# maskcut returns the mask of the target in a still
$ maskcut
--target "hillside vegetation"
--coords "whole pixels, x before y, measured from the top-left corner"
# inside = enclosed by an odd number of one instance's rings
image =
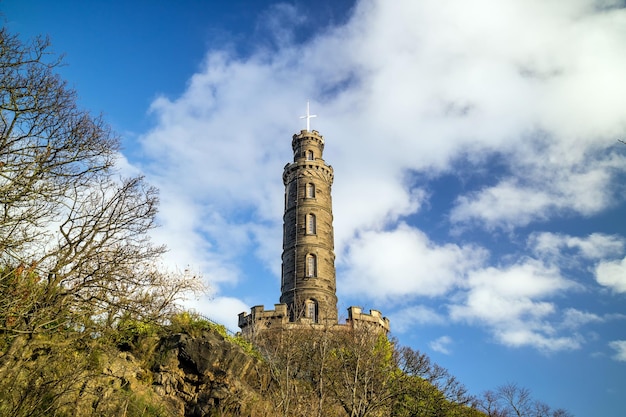
[[[466,395],[464,388],[442,369],[430,363],[427,357],[409,349],[397,349],[385,337],[364,332],[294,331],[269,333],[256,347],[240,338],[227,335],[223,327],[184,313],[173,316],[170,324],[161,326],[133,321],[120,321],[117,331],[105,337],[93,337],[90,342],[78,340],[70,329],[44,336],[36,336],[20,349],[19,358],[13,358],[9,377],[0,381],[0,415],[7,416],[336,416],[480,416],[484,415],[468,406],[472,399]]]

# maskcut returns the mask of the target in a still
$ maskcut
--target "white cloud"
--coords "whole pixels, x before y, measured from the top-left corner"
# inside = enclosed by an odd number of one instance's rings
[[[274,42],[277,47],[288,47],[292,44],[294,35],[294,28],[301,25],[306,22],[306,17],[298,12],[297,8],[291,4],[283,3],[278,3],[269,6],[268,10],[262,13],[257,24],[257,30],[261,32],[265,32]],[[287,26],[285,22],[291,22]]]
[[[414,305],[397,311],[393,314],[389,315],[390,322],[392,323],[392,329],[394,332],[403,333],[408,331],[418,325],[422,326],[429,325],[441,325],[446,324],[447,320],[444,314],[440,313],[433,309],[422,305]]]
[[[617,341],[612,341],[609,343],[609,347],[615,350],[616,352],[613,358],[618,361],[625,362],[626,362],[626,340],[615,340]]]
[[[605,318],[598,316],[597,314],[586,312],[571,308],[564,310],[562,326],[566,328],[577,329],[582,326],[590,323],[594,323],[604,322]]]
[[[560,145],[550,145],[556,149],[543,149],[549,155],[548,159],[539,157],[534,153],[525,156],[530,160],[511,160],[511,167],[514,171],[513,176],[504,179],[497,184],[459,197],[451,213],[451,221],[456,222],[481,222],[488,228],[503,227],[507,229],[520,226],[525,226],[534,221],[548,219],[561,214],[574,213],[585,216],[594,214],[610,206],[617,198],[609,185],[612,179],[611,170],[623,165],[626,161],[621,157],[609,157],[589,158],[582,154],[578,159],[572,154],[567,161],[557,160],[559,152],[564,152]]]
[[[626,293],[626,257],[620,261],[603,261],[598,264],[595,271],[596,279],[599,284],[609,288],[613,291],[619,293]]]
[[[496,186],[484,189],[470,196],[460,196],[457,201],[457,206],[452,210],[451,217],[452,222],[465,222],[474,219],[480,219],[490,226],[501,224],[510,224],[522,226],[545,216],[542,212],[544,207],[550,205],[552,200],[549,194],[530,187],[520,187],[512,181],[508,180],[500,183]]]
[[[141,170],[136,166],[135,166],[129,162],[125,155],[119,153],[116,158],[115,162],[116,168],[119,172],[120,175],[124,178],[136,177],[142,174]]]
[[[518,328],[505,329],[501,328],[497,329],[494,334],[500,342],[508,346],[515,347],[520,347],[529,346],[547,352],[553,352],[565,350],[575,350],[580,348],[582,343],[581,337],[577,335],[568,337],[560,336],[554,336],[550,335],[551,328],[543,332],[530,326],[523,325]]]
[[[560,276],[559,270],[535,260],[528,259],[516,264],[502,268],[490,267],[471,273],[467,283],[468,288],[462,303],[450,305],[450,315],[453,320],[470,322],[486,326],[492,333],[498,342],[514,347],[531,346],[543,350],[552,351],[577,348],[581,345],[578,337],[565,337],[556,335],[556,327],[549,321],[557,312],[557,305],[547,299],[577,286]]]
[[[212,298],[206,297],[193,301],[189,301],[185,303],[186,307],[203,315],[216,322],[224,325],[230,330],[234,332],[238,331],[238,314],[242,312],[249,313],[251,308],[241,300],[231,297],[218,297]]]
[[[429,343],[429,347],[434,351],[447,355],[451,354],[450,346],[452,343],[452,339],[448,336],[442,336],[434,340]]]
[[[470,246],[463,247],[452,244],[439,246],[430,241],[424,233],[405,224],[401,223],[396,229],[387,231],[370,231],[362,233],[352,241],[344,262],[346,269],[343,287],[353,294],[363,294],[373,299],[382,300],[393,297],[410,298],[418,295],[427,296],[435,296],[442,295],[459,285],[468,271],[481,265],[485,257],[485,252],[478,248]]]
[[[575,249],[586,259],[596,260],[620,254],[623,252],[625,244],[624,238],[616,235],[609,235],[598,233],[594,233],[584,238],[560,234],[544,232],[532,234],[528,241],[534,252],[542,256],[558,256],[564,250],[571,250]]]
[[[395,183],[385,179],[375,178],[375,173],[365,174],[355,169],[353,178],[347,177],[333,189],[334,201],[334,215],[342,222],[335,222],[335,238],[336,252],[342,256],[344,251],[354,240],[354,235],[366,230],[380,230],[389,224],[395,224],[399,218],[412,214],[418,211],[425,196],[423,190],[416,190],[410,191],[399,182]],[[372,198],[373,194],[377,198]]]
[[[186,200],[189,196],[176,193],[165,190],[161,199],[160,218],[161,226],[151,232],[155,242],[167,244],[170,249],[163,257],[169,266],[179,270],[187,268],[198,272],[213,289],[221,283],[228,282],[236,282],[239,278],[239,268],[231,262],[233,255],[215,250],[215,243],[203,237],[201,232],[204,219],[199,206],[190,201]],[[225,238],[231,234],[224,233]]]

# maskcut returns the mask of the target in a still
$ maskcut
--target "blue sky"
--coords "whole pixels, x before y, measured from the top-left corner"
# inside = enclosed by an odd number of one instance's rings
[[[291,136],[306,126],[300,118],[311,100],[312,126],[326,138],[325,160],[335,168],[333,195],[340,315],[351,304],[380,310],[391,319],[393,334],[403,343],[425,352],[476,393],[515,381],[552,406],[566,408],[579,417],[621,417],[626,406],[626,251],[625,193],[626,147],[617,141],[626,137],[626,9],[620,0],[387,1],[383,0],[294,2],[252,1],[67,1],[3,0],[0,5],[5,25],[25,38],[48,33],[57,52],[66,54],[62,75],[79,93],[81,105],[103,115],[124,140],[119,169],[128,174],[142,173],[161,190],[160,228],[153,238],[169,245],[168,266],[201,272],[213,292],[189,305],[236,330],[236,315],[254,305],[278,303],[283,201],[282,169],[291,157]]]

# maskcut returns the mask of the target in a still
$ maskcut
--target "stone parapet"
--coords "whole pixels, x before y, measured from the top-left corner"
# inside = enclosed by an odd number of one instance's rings
[[[340,324],[331,322],[323,323],[316,323],[312,319],[305,317],[301,317],[295,321],[290,321],[287,304],[275,304],[275,310],[265,310],[263,306],[253,306],[250,313],[243,312],[239,314],[239,325],[242,335],[248,337],[252,337],[264,331],[272,330],[307,329],[321,329],[326,328],[330,325],[333,330],[344,331],[368,327],[381,331],[385,334],[389,333],[390,329],[389,318],[383,317],[380,311],[371,309],[369,313],[363,313],[361,307],[352,306],[348,308],[348,317],[345,324]]]
[[[388,317],[383,317],[381,312],[377,310],[371,309],[369,314],[362,312],[362,308],[354,306],[348,307],[348,318],[346,319],[346,323],[351,325],[356,328],[360,326],[376,326],[382,328],[387,334],[390,330],[390,323]]]
[[[250,314],[243,312],[238,315],[238,325],[244,334],[253,333],[258,330],[263,330],[271,328],[281,327],[290,320],[286,304],[275,304],[275,310],[265,310],[264,306],[258,305],[251,308]]]

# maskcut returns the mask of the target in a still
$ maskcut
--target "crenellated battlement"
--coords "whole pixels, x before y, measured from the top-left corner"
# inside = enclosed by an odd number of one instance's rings
[[[345,322],[355,328],[363,326],[375,326],[379,327],[387,333],[390,331],[390,323],[388,317],[383,317],[381,312],[377,310],[371,309],[369,314],[363,313],[361,307],[352,306],[348,308],[348,317]]]
[[[250,314],[243,312],[238,315],[238,325],[244,334],[248,334],[253,333],[257,330],[265,330],[273,328],[279,328],[285,325],[289,320],[288,310],[286,304],[275,304],[275,310],[265,310],[263,305],[258,305],[251,308]]]
[[[292,138],[292,147],[294,146],[296,141],[305,138],[311,138],[319,141],[323,144],[324,143],[324,139],[322,135],[316,130],[309,131],[307,130],[301,130],[299,134],[294,134]]]
[[[265,310],[263,306],[256,306],[252,307],[250,313],[243,312],[239,314],[239,326],[243,335],[247,337],[252,337],[260,332],[273,330],[320,327],[324,324],[317,323],[312,319],[308,317],[301,317],[295,321],[290,321],[287,304],[281,303],[274,306],[274,310]],[[335,323],[330,325],[337,326]]]
[[[308,317],[303,316],[294,321],[290,321],[287,304],[275,304],[275,310],[265,310],[263,306],[253,306],[249,314],[244,312],[239,314],[239,326],[244,336],[251,337],[260,332],[272,330],[287,329],[309,329],[320,328],[330,326],[331,329],[338,331],[347,331],[353,329],[362,329],[368,327],[374,330],[378,330],[386,334],[390,332],[389,318],[383,317],[380,311],[371,309],[369,313],[363,313],[361,307],[352,306],[348,308],[348,317],[344,324],[334,322],[328,323],[318,323]]]

